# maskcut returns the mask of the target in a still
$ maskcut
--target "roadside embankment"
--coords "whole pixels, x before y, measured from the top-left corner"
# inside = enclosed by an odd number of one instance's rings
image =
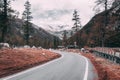
[[[55,53],[54,53],[48,50],[43,49],[39,49],[25,48],[22,48],[18,49],[0,49],[0,77],[4,77],[10,75],[24,70],[30,68],[44,63],[60,57],[62,55]]]
[[[120,80],[120,65],[112,62],[113,61],[109,61],[111,60],[106,59],[96,56],[95,55],[90,53],[91,52],[85,53],[79,51],[81,50],[76,49],[78,50],[73,49],[69,49],[71,50],[66,50],[70,52],[75,52],[84,56],[88,58],[88,60],[89,58],[91,62],[92,62],[96,69],[99,77],[99,80]]]

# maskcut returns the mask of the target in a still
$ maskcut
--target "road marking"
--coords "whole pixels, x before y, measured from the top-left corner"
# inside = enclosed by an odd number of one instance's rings
[[[86,57],[82,56],[85,60],[86,62],[86,66],[84,78],[83,80],[87,80],[88,74],[88,61]]]
[[[11,79],[15,80],[13,78],[17,77],[18,76],[24,76],[24,74],[26,74],[40,68],[52,63],[57,61],[65,57],[64,56],[62,53],[61,56],[62,54],[61,58],[59,58],[44,64],[39,66],[34,67],[30,69],[24,71],[16,74],[14,75],[12,75],[2,79],[3,80],[13,80]],[[83,80],[87,80],[88,74],[88,61],[86,57],[82,56],[85,60],[86,64],[85,73],[83,79]],[[58,53],[59,53],[59,52],[58,51]],[[0,78],[0,80],[1,80],[1,79]]]
[[[54,62],[58,61],[64,58],[64,56],[65,55],[61,54],[61,57],[53,60],[41,65],[31,68],[28,69],[24,71],[14,74],[4,78],[1,78],[0,80],[12,80],[10,79],[14,78],[18,76],[21,76],[35,70],[50,64]],[[59,53],[59,52],[58,51],[58,53]]]

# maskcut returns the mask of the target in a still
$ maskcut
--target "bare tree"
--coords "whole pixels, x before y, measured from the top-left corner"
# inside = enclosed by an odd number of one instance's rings
[[[101,13],[99,12],[104,11],[111,8],[112,4],[115,0],[96,0],[95,3],[96,4],[93,9],[95,12],[96,13]]]
[[[104,44],[106,32],[106,28],[108,24],[109,18],[108,17],[109,13],[108,15],[108,10],[110,7],[113,1],[114,0],[97,0],[95,1],[96,5],[94,8],[94,10],[100,10],[98,11],[102,10],[99,8],[102,8],[103,9],[105,13],[104,14],[104,26],[101,26],[100,31],[101,31],[102,43],[102,47],[104,47]]]
[[[115,0],[114,4],[113,2],[113,6],[112,15],[113,15],[117,17],[117,19],[115,23],[116,27],[115,25],[115,30],[118,31],[120,31],[120,0]]]

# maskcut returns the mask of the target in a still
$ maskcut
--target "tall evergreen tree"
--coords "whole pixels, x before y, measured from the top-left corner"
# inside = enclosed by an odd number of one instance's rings
[[[63,46],[65,46],[66,48],[67,44],[67,33],[69,33],[65,30],[64,29],[63,36],[63,43],[62,41]]]
[[[3,13],[3,2],[4,1],[0,0],[0,31],[1,33],[2,25]]]
[[[31,13],[30,9],[31,11],[31,5],[29,1],[28,0],[26,1],[24,7],[25,5],[25,11],[23,13],[23,17],[22,17],[24,21],[24,34],[26,42],[26,45],[29,45],[29,41],[30,33],[30,29],[31,23],[30,22],[32,18]]]
[[[76,33],[81,27],[81,25],[79,16],[77,10],[74,10],[73,17],[73,19],[71,20],[75,21],[74,26],[72,27],[75,31]]]
[[[1,34],[1,38],[0,42],[5,42],[5,37],[9,27],[8,24],[9,24],[9,20],[11,17],[12,16],[11,13],[14,13],[14,10],[11,9],[10,4],[10,2],[13,0],[0,0],[0,26]]]
[[[1,13],[1,17],[2,21],[1,21],[3,25],[1,25],[2,34],[1,37],[1,42],[5,42],[5,35],[7,30],[8,24],[7,26],[8,19],[7,15],[8,17],[8,8],[7,10],[8,6],[8,0],[3,0],[2,4],[3,2],[3,5],[1,5],[1,8],[3,8]]]
[[[57,47],[57,40],[55,36],[53,37],[54,43],[54,49],[58,48]]]
[[[74,10],[73,17],[73,19],[71,20],[75,21],[74,26],[72,27],[75,31],[76,35],[76,39],[75,44],[76,42],[78,46],[79,45],[78,42],[79,42],[78,37],[79,35],[76,33],[80,30],[81,26],[80,20],[77,10]]]

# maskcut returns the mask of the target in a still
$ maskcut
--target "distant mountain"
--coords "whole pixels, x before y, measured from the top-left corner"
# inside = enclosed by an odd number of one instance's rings
[[[54,47],[54,39],[57,39],[58,43],[56,44],[59,44],[60,39],[57,37],[49,33],[42,28],[37,26],[34,24],[31,25],[30,41],[30,46],[34,46],[32,45],[36,46],[40,46],[45,48]],[[18,46],[22,46],[25,45],[24,34],[23,21],[20,19],[14,19],[10,21],[10,25],[8,26],[8,30],[6,38],[6,42],[12,45]],[[0,34],[1,35],[1,31]],[[0,38],[1,40],[1,37]]]
[[[68,25],[41,25],[41,27],[45,29],[45,30],[51,34],[56,36],[60,38],[62,41],[63,37],[63,34],[65,30],[67,31],[67,35],[68,39],[71,35],[70,36],[72,29],[71,31],[71,27]]]
[[[71,37],[70,37],[68,42],[70,42],[67,44],[72,44],[76,41],[76,37],[78,40],[77,45],[81,46],[79,47],[90,46],[90,47],[101,46],[102,44],[102,31],[104,28],[105,32],[105,39],[104,37],[105,42],[105,44],[104,42],[105,47],[120,47],[120,22],[118,19],[120,19],[119,17],[115,15],[119,10],[120,12],[120,7],[113,7],[107,11],[108,13],[108,23],[107,27],[104,27],[105,18],[104,14],[105,16],[105,12],[102,12],[94,16],[83,28],[74,35]]]
[[[48,25],[47,29],[45,30],[55,31],[53,32],[57,31],[56,32],[67,30],[71,29],[70,28],[70,26],[68,25]]]

